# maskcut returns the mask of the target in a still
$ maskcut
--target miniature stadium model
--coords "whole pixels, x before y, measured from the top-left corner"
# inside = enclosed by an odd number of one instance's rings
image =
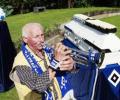
[[[87,78],[93,82],[90,87],[92,90],[92,92],[90,96],[90,99],[88,99],[88,97],[84,99],[83,98],[81,95],[80,100],[119,100],[120,98],[120,40],[115,34],[115,33],[117,30],[116,26],[110,24],[99,20],[94,19],[85,15],[79,14],[75,14],[70,22],[64,24],[64,30],[65,30],[64,34],[64,38],[63,43],[67,46],[73,49],[76,49],[76,51],[79,51],[74,54],[74,58],[78,60],[79,65],[80,70],[83,70],[84,68],[85,73],[84,74],[81,72],[79,77],[76,76],[79,83],[78,87],[81,85],[83,81],[80,81],[80,78],[85,76],[85,75],[90,78]],[[87,58],[87,63],[81,61],[85,59],[83,58]],[[80,91],[83,91],[85,87],[79,87],[83,89]],[[92,70],[88,73],[86,72],[87,70]],[[92,78],[92,75],[95,76],[93,80]],[[100,54],[100,56],[96,56],[96,54]],[[90,77],[89,76],[90,73],[91,73],[92,73]],[[86,82],[85,82],[84,85],[88,83]],[[83,62],[81,63],[79,63],[79,62]],[[85,80],[84,77],[83,80]],[[84,54],[83,52],[84,50]],[[98,59],[99,57],[99,61]]]

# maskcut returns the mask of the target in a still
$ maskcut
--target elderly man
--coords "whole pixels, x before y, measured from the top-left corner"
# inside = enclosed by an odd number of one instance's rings
[[[65,78],[66,78],[64,72],[68,72],[73,70],[74,68],[74,63],[73,59],[69,55],[71,51],[67,49],[68,48],[61,44],[63,43],[57,43],[55,46],[54,50],[50,49],[48,51],[47,47],[44,47],[44,30],[42,26],[38,23],[29,23],[25,25],[22,30],[22,34],[23,42],[21,51],[19,52],[14,61],[13,67],[11,72],[10,75],[11,80],[13,80],[15,84],[20,100],[40,100],[40,94],[43,94],[43,98],[47,100],[61,100],[63,96],[69,97],[67,96],[62,94],[62,88],[63,90],[70,89],[67,91],[70,91],[70,95],[72,92],[72,94],[71,98],[73,95],[73,91],[70,90],[72,89],[67,87],[64,87],[69,85]],[[62,87],[61,89],[59,86],[60,84]],[[62,76],[61,74],[62,71]]]

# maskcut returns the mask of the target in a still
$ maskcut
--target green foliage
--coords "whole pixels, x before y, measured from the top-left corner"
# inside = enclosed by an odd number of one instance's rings
[[[89,1],[91,0],[76,0],[75,7],[89,7],[91,5]]]
[[[8,6],[3,7],[4,11],[6,13],[6,17],[7,16],[11,15],[13,11],[13,7],[10,5],[6,5]]]
[[[6,13],[6,17],[7,16],[11,15],[13,11],[13,7],[9,4],[9,2],[5,0],[1,0],[0,2],[0,6],[4,11]]]
[[[7,3],[6,0],[0,0],[0,6],[3,6]]]

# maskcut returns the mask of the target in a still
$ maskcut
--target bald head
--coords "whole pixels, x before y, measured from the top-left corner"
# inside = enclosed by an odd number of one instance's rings
[[[32,31],[36,29],[38,29],[42,31],[43,33],[44,30],[41,24],[37,23],[27,23],[29,24],[25,24],[22,29],[22,37],[26,37],[31,34],[32,34]]]
[[[22,29],[22,34],[23,42],[27,44],[32,50],[36,52],[37,51],[42,50],[44,43],[44,36],[43,27],[38,23],[29,23],[25,25],[24,25]]]

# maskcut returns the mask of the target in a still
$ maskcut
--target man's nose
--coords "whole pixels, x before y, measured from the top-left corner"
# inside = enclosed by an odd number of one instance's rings
[[[44,42],[44,38],[41,38],[40,36],[39,40],[40,42]]]

